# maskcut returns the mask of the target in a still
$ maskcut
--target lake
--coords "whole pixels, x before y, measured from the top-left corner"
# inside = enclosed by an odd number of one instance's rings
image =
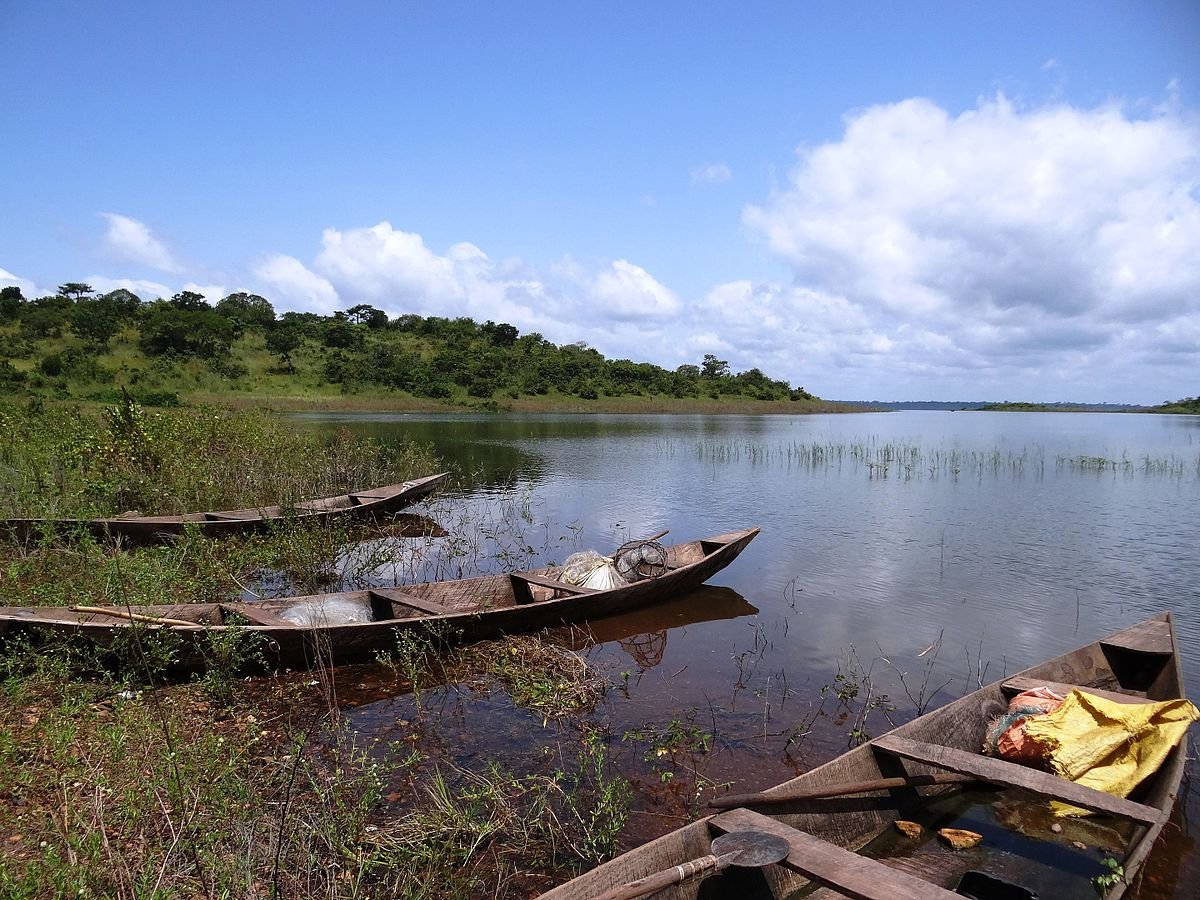
[[[1200,417],[1117,414],[916,412],[764,417],[722,416],[315,414],[295,417],[310,428],[344,427],[386,441],[407,438],[427,443],[468,479],[454,502],[495,526],[495,509],[508,509],[509,533],[495,540],[532,562],[559,562],[574,549],[610,550],[622,541],[670,529],[669,540],[686,540],[759,524],[763,532],[731,567],[714,579],[714,619],[705,622],[691,601],[596,625],[587,657],[619,686],[593,715],[610,730],[615,757],[640,790],[627,842],[664,832],[695,811],[694,792],[732,781],[739,792],[769,785],[841,753],[858,729],[875,734],[916,714],[914,700],[939,705],[976,687],[1165,609],[1173,612],[1188,685],[1200,685]],[[496,699],[458,693],[444,728],[447,748],[462,734],[489,735],[466,752],[446,751],[461,761],[497,757],[517,769],[566,733]],[[1194,896],[1200,880],[1193,825],[1200,803],[1191,790],[1177,829],[1151,861],[1137,898]],[[358,728],[384,730],[404,698],[376,698],[355,708]]]

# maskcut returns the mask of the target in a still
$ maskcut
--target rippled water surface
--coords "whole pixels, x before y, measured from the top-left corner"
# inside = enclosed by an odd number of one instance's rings
[[[688,784],[735,783],[746,790],[774,783],[845,750],[849,732],[861,724],[874,734],[888,727],[884,708],[857,722],[863,696],[847,705],[836,702],[837,674],[869,673],[873,697],[886,692],[897,723],[915,713],[904,687],[938,689],[933,705],[1160,611],[1172,611],[1190,686],[1200,684],[1200,418],[1117,414],[897,412],[832,416],[428,416],[388,414],[298,416],[311,428],[346,427],[387,440],[405,437],[432,443],[440,455],[470,475],[464,502],[517,497],[545,535],[578,533],[579,546],[607,550],[625,540],[670,528],[670,539],[685,540],[758,524],[763,534],[713,583],[728,589],[717,613],[689,615],[688,602],[599,625],[590,659],[621,676],[604,713],[615,734],[691,720],[717,736]],[[1193,792],[1138,897],[1195,896],[1200,868],[1185,814],[1200,812]],[[675,822],[654,819],[655,793],[669,792],[669,777],[640,800],[642,834],[660,833]],[[530,723],[507,723],[495,754],[521,757]],[[546,561],[562,561],[562,545],[544,541],[532,547]],[[462,714],[477,728],[490,714],[482,707]]]

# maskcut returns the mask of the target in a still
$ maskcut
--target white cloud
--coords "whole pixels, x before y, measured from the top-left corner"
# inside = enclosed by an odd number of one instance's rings
[[[710,184],[727,182],[731,180],[733,175],[731,168],[725,162],[716,162],[693,167],[690,171],[691,182],[695,184]]]
[[[890,372],[927,369],[905,353],[932,354],[932,371],[967,372],[988,366],[1018,378],[1052,363],[1079,373],[1102,357],[1104,348],[1126,347],[1129,332],[1152,332],[1165,318],[1200,311],[1200,136],[1194,122],[1168,108],[1138,119],[1112,103],[1089,111],[1060,105],[1022,111],[1002,96],[954,116],[924,98],[873,107],[849,118],[841,141],[803,150],[786,188],[745,211],[744,219],[793,270],[795,280],[817,294],[844,298],[892,342],[887,365],[877,372],[882,394]],[[915,333],[939,337],[913,342]]]
[[[295,308],[330,314],[342,305],[337,291],[329,281],[311,271],[302,263],[293,257],[280,254],[265,258],[254,267],[254,275],[267,286],[268,296],[280,311]]]
[[[155,237],[144,223],[129,217],[113,213],[101,213],[108,223],[104,241],[106,251],[119,262],[148,266],[161,271],[171,273],[180,272],[181,268],[165,245]]]
[[[402,306],[414,302],[427,302],[429,298],[437,298],[442,302],[451,302],[461,297],[461,286],[455,277],[453,261],[430,252],[419,234],[394,230],[389,222],[382,222],[372,227],[347,230],[326,229],[323,235],[322,248],[315,261],[315,268],[342,287],[344,293],[358,301],[376,303],[388,302]]]
[[[168,299],[178,291],[162,283],[142,279],[112,278],[105,276],[93,275],[86,282],[91,285],[99,295],[121,288],[131,291],[144,301],[152,301],[159,298]]]
[[[21,291],[23,296],[27,299],[35,299],[41,296],[45,293],[40,291],[35,283],[31,281],[20,277],[0,267],[0,287],[17,286]]]
[[[599,306],[599,311],[619,319],[659,319],[675,315],[683,308],[679,297],[641,267],[622,259],[614,262],[596,276],[592,286],[592,297]]]

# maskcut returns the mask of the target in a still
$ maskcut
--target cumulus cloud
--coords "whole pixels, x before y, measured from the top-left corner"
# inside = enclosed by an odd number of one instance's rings
[[[277,306],[282,309],[296,308],[329,314],[340,307],[340,299],[336,290],[328,280],[311,271],[300,261],[290,256],[277,254],[260,261],[254,268],[254,275],[266,285],[275,298]]]
[[[731,169],[725,162],[716,162],[693,167],[690,171],[691,182],[695,184],[711,184],[731,181],[733,174]]]
[[[607,313],[619,319],[651,319],[672,316],[680,311],[682,304],[678,296],[659,282],[643,268],[621,258],[599,273],[592,284],[592,297]]]
[[[181,268],[165,245],[152,234],[148,226],[135,219],[114,213],[100,213],[108,224],[104,240],[105,250],[119,262],[148,266],[164,272],[173,273],[180,272]]]
[[[370,227],[324,230],[319,251],[309,266],[290,256],[274,256],[257,265],[255,275],[285,302],[326,312],[365,301],[394,315],[406,313],[505,321],[560,342],[585,338],[599,348],[628,346],[621,334],[625,322],[642,322],[639,340],[652,340],[656,333],[644,323],[676,315],[683,307],[681,299],[640,266],[624,259],[590,270],[568,259],[541,272],[519,259],[494,260],[475,244],[462,241],[440,254],[427,246],[420,234],[399,230],[386,221]]]
[[[127,289],[145,301],[150,301],[161,298],[166,299],[174,295],[177,291],[165,284],[150,280],[143,279],[113,278],[105,276],[95,275],[90,277],[87,281],[100,295],[119,289]]]
[[[37,286],[33,281],[22,278],[0,267],[0,288],[5,287],[14,286],[20,288],[23,296],[28,299],[34,299],[42,295]]]
[[[1023,111],[1002,95],[955,116],[924,98],[869,108],[849,118],[841,141],[802,150],[787,187],[745,212],[744,219],[792,269],[797,282],[820,294],[841,297],[862,311],[894,342],[893,360],[917,332],[936,334],[955,352],[935,354],[950,366],[988,366],[1006,358],[1035,364],[1056,352],[1061,360],[1123,340],[1122,336],[1200,307],[1200,140],[1195,123],[1166,108],[1147,118],[1135,118],[1115,103],[1089,110],[1057,105]]]

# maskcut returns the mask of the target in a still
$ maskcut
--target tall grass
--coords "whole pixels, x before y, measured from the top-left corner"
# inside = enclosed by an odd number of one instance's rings
[[[235,411],[205,408],[146,411],[129,400],[107,408],[44,405],[36,401],[26,405],[0,404],[0,517],[92,517],[136,510],[146,515],[295,503],[299,500],[397,481],[433,471],[436,465],[428,448],[407,442],[388,447],[343,431],[328,441],[263,411]]]

